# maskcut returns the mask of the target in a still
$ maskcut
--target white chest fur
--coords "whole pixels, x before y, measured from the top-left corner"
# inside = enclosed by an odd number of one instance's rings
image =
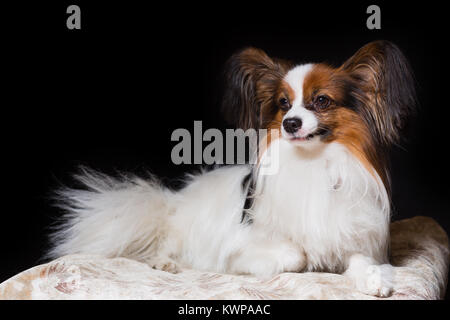
[[[308,148],[296,146],[282,138],[273,142],[261,161],[265,165],[274,161],[278,162],[276,174],[258,176],[257,188],[255,194],[256,199],[251,210],[255,228],[262,228],[269,234],[280,234],[303,247],[306,253],[308,270],[320,270],[339,271],[345,267],[343,263],[349,255],[358,252],[369,255],[382,262],[386,260],[389,220],[389,200],[386,191],[379,178],[374,176],[343,146],[336,143],[324,144],[319,142]]]

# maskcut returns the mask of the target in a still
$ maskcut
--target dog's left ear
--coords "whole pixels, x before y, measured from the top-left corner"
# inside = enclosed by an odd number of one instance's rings
[[[360,49],[339,68],[349,74],[354,82],[354,86],[359,88],[352,93],[360,103],[362,111],[378,137],[380,142],[387,145],[397,142],[399,138],[399,130],[405,125],[405,121],[410,114],[414,113],[417,103],[415,88],[415,83],[412,71],[408,62],[404,55],[396,45],[388,41],[375,41],[366,45]]]
[[[265,128],[275,115],[276,111],[273,101],[274,96],[280,82],[289,67],[289,63],[283,60],[270,58],[263,50],[251,47],[242,50],[234,54],[227,62],[225,68],[225,90],[222,105],[222,111],[227,121],[235,126],[244,130],[251,128],[256,129]]]

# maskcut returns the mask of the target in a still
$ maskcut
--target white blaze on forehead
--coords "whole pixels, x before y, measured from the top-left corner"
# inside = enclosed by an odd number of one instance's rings
[[[302,103],[303,99],[303,86],[304,80],[307,74],[312,70],[313,64],[306,64],[300,65],[295,67],[289,71],[286,75],[284,79],[289,85],[295,93],[295,100],[291,102],[294,107],[296,103]]]
[[[292,107],[286,114],[283,119],[296,117],[302,119],[302,127],[299,133],[301,136],[309,134],[315,131],[318,125],[318,121],[313,111],[308,110],[304,107],[303,98],[303,90],[304,80],[306,76],[312,69],[314,65],[312,64],[298,65],[287,73],[284,79],[289,85],[295,93],[295,99],[291,103]]]

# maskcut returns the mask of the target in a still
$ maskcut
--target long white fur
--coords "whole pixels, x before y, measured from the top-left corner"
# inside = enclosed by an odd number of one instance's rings
[[[252,209],[254,225],[265,229],[266,234],[284,234],[295,243],[301,244],[307,255],[306,271],[323,270],[341,272],[346,268],[349,257],[356,253],[364,253],[380,263],[386,263],[389,219],[389,201],[387,193],[379,178],[372,176],[362,164],[343,146],[337,143],[325,144],[316,141],[308,142],[308,148],[301,148],[284,139],[279,139],[274,142],[280,148],[279,161],[279,172],[275,175],[258,177],[255,204]],[[272,160],[263,158],[263,162]]]
[[[54,257],[77,253],[98,254],[109,257],[121,256],[144,261],[156,267],[160,261],[174,262],[184,267],[220,272],[249,273],[261,276],[268,276],[285,271],[318,270],[341,272],[346,269],[351,256],[360,253],[370,257],[379,264],[387,262],[387,249],[389,218],[389,204],[385,188],[340,144],[318,144],[317,148],[302,150],[283,139],[279,139],[271,144],[280,144],[279,173],[269,176],[258,176],[254,205],[250,210],[253,224],[240,223],[246,192],[241,188],[244,177],[250,173],[250,167],[242,166],[224,167],[193,177],[184,189],[176,193],[162,187],[153,180],[147,181],[137,179],[115,180],[99,174],[86,172],[80,178],[89,190],[66,190],[61,193],[69,211],[66,224],[55,234],[56,245],[50,256]]]
[[[55,245],[48,254],[50,258],[75,253],[87,253],[103,255],[108,257],[123,256],[141,260],[145,260],[153,256],[160,240],[164,233],[172,192],[161,187],[154,178],[148,181],[135,177],[123,177],[119,179],[115,179],[82,167],[81,173],[75,177],[85,186],[87,190],[65,189],[58,191],[59,205],[67,212],[64,218],[64,223],[59,225],[51,237]]]

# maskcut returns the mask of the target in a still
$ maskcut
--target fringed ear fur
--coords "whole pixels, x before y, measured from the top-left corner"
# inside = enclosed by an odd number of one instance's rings
[[[225,93],[222,105],[222,111],[225,117],[225,120],[244,130],[251,128],[256,129],[265,128],[276,112],[272,98],[281,80],[287,71],[288,67],[288,63],[284,61],[271,59],[263,50],[250,47],[243,50],[233,55],[228,61],[225,68]]]
[[[398,47],[389,41],[373,41],[360,49],[339,68],[349,74],[358,90],[353,93],[361,106],[361,111],[367,120],[371,130],[375,133],[380,143],[386,146],[399,141],[399,130],[403,128],[409,115],[414,113],[417,105],[414,77],[408,61]]]

